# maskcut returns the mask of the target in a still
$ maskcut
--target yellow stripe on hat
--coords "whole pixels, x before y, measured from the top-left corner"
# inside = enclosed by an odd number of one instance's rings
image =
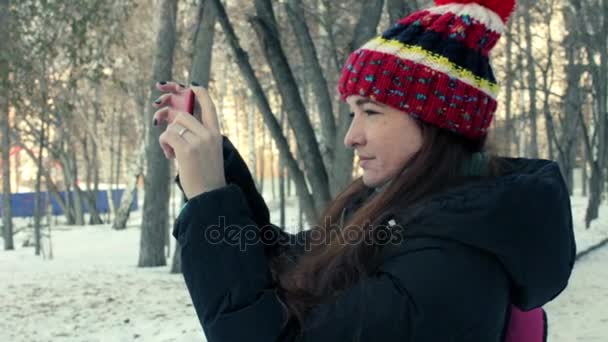
[[[475,75],[470,71],[452,62],[446,57],[440,55],[429,51],[419,46],[405,44],[395,40],[389,40],[378,36],[365,44],[361,49],[379,52],[388,54],[423,65],[446,74],[451,77],[456,78],[465,83],[485,93],[492,98],[496,100],[499,90],[499,85]]]

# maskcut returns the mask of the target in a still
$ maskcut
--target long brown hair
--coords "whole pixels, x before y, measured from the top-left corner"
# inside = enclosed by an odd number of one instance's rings
[[[316,305],[330,299],[371,273],[377,265],[380,249],[376,243],[344,243],[344,236],[362,236],[382,220],[384,214],[393,209],[403,210],[448,187],[466,182],[467,178],[461,170],[471,158],[475,152],[486,152],[486,140],[471,141],[453,133],[417,120],[422,133],[423,141],[421,148],[410,160],[396,179],[383,191],[372,195],[343,223],[341,219],[345,209],[372,192],[365,186],[360,178],[355,180],[330,203],[322,216],[323,220],[314,229],[324,243],[312,245],[310,250],[301,256],[295,266],[286,267],[283,263],[275,261],[279,293],[284,300],[291,321],[298,323],[300,332],[307,312]],[[498,173],[498,166],[493,158],[489,158],[489,176]]]

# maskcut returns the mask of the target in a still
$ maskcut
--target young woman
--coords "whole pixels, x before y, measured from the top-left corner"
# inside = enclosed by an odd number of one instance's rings
[[[173,233],[181,245],[182,271],[194,305],[208,341],[521,341],[540,341],[546,338],[546,318],[541,307],[565,289],[574,263],[575,251],[569,195],[557,164],[551,161],[490,156],[485,150],[486,135],[496,110],[496,84],[488,57],[514,7],[513,1],[436,0],[437,6],[412,14],[350,55],[337,88],[350,107],[352,122],[343,142],[357,153],[364,173],[334,199],[313,229],[291,236],[269,222],[269,211],[240,155],[220,132],[215,107],[205,89],[192,85],[201,110],[201,120],[172,108],[172,100],[187,90],[174,82],[160,82],[157,88],[166,93],[155,103],[160,108],[154,121],[170,123],[159,139],[167,157],[179,160],[178,182],[188,200],[176,221]]]

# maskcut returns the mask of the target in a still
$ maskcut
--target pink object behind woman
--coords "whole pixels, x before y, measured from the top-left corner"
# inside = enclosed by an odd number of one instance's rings
[[[541,308],[537,308],[530,311],[523,311],[511,304],[511,313],[506,335],[506,342],[546,342],[547,338],[547,320],[545,311]]]

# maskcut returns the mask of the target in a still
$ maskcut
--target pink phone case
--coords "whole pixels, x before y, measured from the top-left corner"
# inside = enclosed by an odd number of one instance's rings
[[[190,89],[188,89],[179,94],[174,94],[172,97],[172,105],[174,109],[192,114],[194,113],[194,92]]]

